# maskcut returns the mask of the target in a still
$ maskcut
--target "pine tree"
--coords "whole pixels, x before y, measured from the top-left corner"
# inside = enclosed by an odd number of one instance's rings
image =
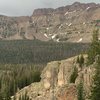
[[[93,37],[92,42],[89,49],[88,54],[88,64],[92,64],[95,60],[96,55],[100,54],[100,42],[98,38],[99,30],[94,30],[93,33],[92,39]]]
[[[78,75],[78,70],[75,65],[73,72],[70,77],[70,83],[75,83],[75,81]]]
[[[79,64],[81,68],[82,68],[82,67],[84,63],[84,58],[82,54],[81,55],[79,60]]]
[[[84,58],[82,53],[79,57],[78,55],[76,62],[80,65],[78,66],[81,67],[81,69],[84,63]]]
[[[77,56],[76,64],[77,63],[79,63],[79,56]]]
[[[91,100],[100,100],[100,58],[99,58],[97,63],[95,67],[96,71],[95,70],[95,74],[93,78],[93,83],[91,91],[91,98],[90,96]]]
[[[83,81],[82,80],[78,86],[78,100],[85,100],[84,91],[83,85]]]

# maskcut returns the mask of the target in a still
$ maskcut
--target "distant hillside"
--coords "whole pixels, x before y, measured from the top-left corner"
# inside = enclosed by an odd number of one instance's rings
[[[44,41],[52,40],[58,42],[62,41],[77,42],[90,42],[91,36],[92,30],[93,32],[94,27],[99,27],[100,29],[100,4],[90,3],[86,3],[88,4],[76,2],[71,5],[66,5],[68,6],[61,7],[54,9],[50,8],[38,9],[34,10],[32,16],[13,17],[9,17],[1,15],[0,18],[0,39],[7,40],[19,40],[28,39],[32,40],[35,38]]]
[[[11,41],[6,41],[2,40],[4,41],[0,41],[0,63],[3,64],[32,64],[30,63],[35,64],[45,64],[50,61],[59,60],[66,58],[68,58],[81,53],[86,52],[87,48],[88,48],[88,44],[82,43],[64,43],[48,42],[43,42],[36,40],[31,41],[29,40],[24,40],[16,41],[18,40],[14,41],[15,40]]]

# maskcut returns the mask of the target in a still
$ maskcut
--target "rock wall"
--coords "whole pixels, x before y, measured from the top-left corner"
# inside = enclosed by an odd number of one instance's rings
[[[33,100],[77,100],[77,87],[81,80],[82,82],[83,80],[84,89],[87,95],[85,96],[88,96],[90,92],[90,87],[92,83],[92,75],[94,71],[93,66],[93,65],[89,67],[87,67],[84,65],[83,69],[80,70],[79,65],[75,63],[77,57],[72,57],[72,58],[65,60],[59,61],[55,61],[48,63],[46,67],[44,69],[41,75],[41,81],[38,83],[34,83],[27,87],[26,87],[18,92],[17,94],[16,92],[16,95],[17,99],[20,95],[21,94],[25,93],[26,90],[28,94],[27,95]],[[75,81],[75,83],[70,83],[70,77],[73,72],[75,65],[78,69],[78,76]]]

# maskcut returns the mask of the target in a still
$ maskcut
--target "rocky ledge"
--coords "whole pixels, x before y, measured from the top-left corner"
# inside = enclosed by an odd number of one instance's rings
[[[68,59],[60,61],[55,61],[48,63],[46,67],[44,69],[41,75],[41,81],[38,83],[33,83],[30,85],[26,87],[21,90],[18,91],[15,96],[16,96],[17,100],[18,100],[19,96],[23,94],[27,91],[27,94],[31,100],[77,100],[77,86],[78,86],[80,81],[82,80],[83,81],[83,85],[85,90],[86,96],[88,96],[90,92],[90,87],[92,83],[92,77],[94,70],[94,69],[93,65],[92,65],[88,67],[86,67],[85,63],[84,65],[82,69],[81,70],[78,64],[76,62],[77,57],[73,57]],[[75,83],[71,83],[70,80],[70,78],[74,70],[75,67],[75,65],[78,70],[78,75],[76,79],[75,78]],[[85,58],[86,60],[86,55],[84,56]]]

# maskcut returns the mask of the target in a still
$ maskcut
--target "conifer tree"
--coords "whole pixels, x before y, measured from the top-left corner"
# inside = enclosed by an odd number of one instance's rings
[[[78,86],[78,100],[85,100],[84,91],[83,85],[83,81],[80,81],[80,84]]]
[[[76,64],[77,63],[79,63],[79,56],[77,56]]]
[[[79,57],[78,55],[76,62],[80,65],[78,66],[81,67],[81,69],[84,63],[84,58],[82,53]]]
[[[100,54],[100,42],[98,38],[99,30],[94,30],[93,33],[92,39],[93,37],[92,42],[89,49],[88,54],[88,64],[92,64],[95,60],[96,55]]]
[[[93,83],[91,91],[91,98],[90,96],[91,100],[100,100],[100,58],[99,58],[97,63],[95,67],[96,71],[95,69],[95,74],[93,78]]]
[[[82,54],[81,55],[79,60],[79,64],[81,68],[82,68],[82,67],[84,63],[84,58]]]
[[[73,72],[70,77],[70,83],[75,83],[75,81],[78,75],[78,70],[75,65]]]

